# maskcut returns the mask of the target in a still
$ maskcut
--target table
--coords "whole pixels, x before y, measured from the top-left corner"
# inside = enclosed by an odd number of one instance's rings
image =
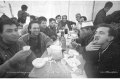
[[[71,70],[70,67],[68,68],[68,66],[61,63],[60,61],[57,62],[58,66],[61,67],[63,70],[65,70],[71,73],[67,73],[67,74],[65,74],[66,72],[62,74],[61,73],[59,74],[60,73],[56,74],[55,76],[54,73],[52,73],[52,69],[50,70],[51,74],[45,74],[45,73],[44,74],[41,74],[41,73],[44,73],[42,72],[44,70],[46,72],[48,71],[46,70],[49,66],[48,65],[49,63],[46,64],[46,66],[44,66],[44,69],[41,68],[36,68],[34,67],[29,75],[30,78],[87,78],[85,71],[83,70],[83,74],[79,75],[76,74],[77,73],[71,72]],[[42,55],[42,57],[47,57],[48,56],[48,52],[46,51],[44,52],[44,54]],[[58,70],[56,70],[57,72]],[[56,67],[54,68],[55,69]],[[47,67],[47,68],[46,68]],[[46,68],[46,69],[45,69]],[[62,76],[61,75],[62,75]]]
[[[71,67],[67,64],[65,64],[61,62],[62,60],[62,59],[59,61],[52,61],[52,65],[53,64],[51,67],[50,62],[47,62],[47,63],[44,67],[40,68],[36,68],[34,67],[29,75],[29,77],[34,78],[87,78],[85,71],[83,69],[83,74],[80,74],[73,72]],[[70,43],[73,38],[73,37],[65,35],[67,45],[70,45]],[[47,50],[46,50],[42,56],[42,58],[47,57],[49,56]],[[82,55],[79,54],[79,58],[80,62],[85,63],[85,61],[83,59]],[[49,72],[49,74],[45,74],[48,73]],[[62,72],[64,73],[59,73]],[[55,72],[55,76],[54,74]],[[52,67],[53,66],[55,67]]]

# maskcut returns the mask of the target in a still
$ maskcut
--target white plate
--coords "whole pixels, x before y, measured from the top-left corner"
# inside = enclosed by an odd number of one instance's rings
[[[37,58],[33,60],[32,63],[35,68],[39,68],[43,67],[46,63],[46,62],[44,58]]]

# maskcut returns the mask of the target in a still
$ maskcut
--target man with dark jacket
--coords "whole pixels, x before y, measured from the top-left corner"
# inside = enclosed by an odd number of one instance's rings
[[[71,21],[67,20],[67,15],[63,15],[62,18],[62,20],[60,22],[59,27],[58,25],[59,29],[64,29],[66,25],[68,26],[69,30],[73,30],[72,29],[71,25],[76,25],[76,23]]]
[[[75,46],[78,51],[83,55],[83,57],[86,61],[85,66],[84,66],[87,76],[87,77],[92,78],[120,78],[120,45],[115,41],[116,35],[116,30],[115,30],[110,26],[112,25],[106,24],[100,24],[96,30],[95,35],[94,33],[93,40],[89,43],[88,44],[88,45],[80,47],[79,45]]]
[[[93,27],[95,26],[85,26],[87,27],[82,27],[80,30],[79,37],[80,38],[76,39],[76,43],[82,44],[80,45],[82,46],[86,46],[90,41],[91,40],[93,39],[94,30]]]
[[[95,33],[93,41],[92,41],[85,47],[85,51],[83,55],[86,61],[85,68],[86,72],[88,76],[88,77],[92,77],[107,78],[115,78],[120,77],[120,48],[119,44],[117,44],[114,40],[116,36],[116,31],[111,27],[109,26],[111,25],[105,24],[100,24]]]
[[[52,41],[55,41],[57,37],[57,31],[56,33],[57,29],[56,31],[56,25],[55,27],[56,23],[55,19],[51,18],[49,20],[49,24],[50,24],[47,28],[47,21],[46,17],[42,16],[38,18],[38,19],[40,26],[40,32],[42,32],[48,36],[52,39],[54,40]]]
[[[109,2],[106,3],[103,9],[102,9],[98,12],[94,21],[94,25],[99,25],[97,24],[105,23],[106,13],[110,10],[113,5],[113,3],[109,1]]]
[[[18,33],[18,29],[16,25],[17,24],[12,21],[13,20],[8,19],[10,20],[7,20],[0,22],[0,78],[23,78],[28,77],[29,72],[31,71],[33,67],[32,64],[32,60],[36,58],[32,52],[31,50],[22,50],[23,46],[25,46],[25,43],[21,41],[18,41],[19,36]]]
[[[49,32],[46,34],[52,39],[53,39],[54,42],[57,38],[57,29],[56,20],[54,18],[50,18],[49,20],[49,24],[48,29],[49,27]]]

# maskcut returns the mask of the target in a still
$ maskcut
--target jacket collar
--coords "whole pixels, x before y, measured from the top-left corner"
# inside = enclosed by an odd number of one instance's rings
[[[112,43],[111,41],[107,46],[102,52],[103,53],[107,50]]]

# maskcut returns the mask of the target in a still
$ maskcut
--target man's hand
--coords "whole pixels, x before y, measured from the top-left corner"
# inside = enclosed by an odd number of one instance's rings
[[[30,50],[22,50],[18,52],[9,60],[14,63],[15,62],[19,62],[23,61],[30,55],[32,51]]]
[[[72,48],[76,48],[78,44],[74,41],[71,42]]]
[[[101,45],[97,45],[93,44],[96,42],[91,42],[85,47],[86,51],[96,51],[100,49],[101,47]]]
[[[72,47],[72,48],[76,48],[77,47],[82,45],[77,43],[76,43],[73,39],[71,43]]]

